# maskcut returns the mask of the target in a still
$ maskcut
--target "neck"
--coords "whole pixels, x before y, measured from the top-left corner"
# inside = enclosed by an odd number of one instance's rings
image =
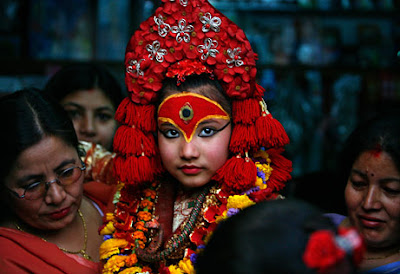
[[[400,254],[400,247],[395,247],[391,248],[379,249],[374,249],[368,248],[364,257],[364,260],[380,260],[389,259],[392,257],[398,257]]]

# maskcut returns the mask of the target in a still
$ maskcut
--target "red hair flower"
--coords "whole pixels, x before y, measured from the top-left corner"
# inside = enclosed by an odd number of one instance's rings
[[[318,273],[325,273],[329,268],[333,267],[339,263],[348,255],[353,261],[354,265],[359,265],[362,259],[365,249],[364,241],[354,228],[338,228],[338,235],[334,235],[332,231],[326,230],[320,230],[312,233],[307,244],[305,252],[303,256],[303,261],[308,267],[317,269]]]
[[[304,253],[303,258],[306,265],[310,268],[314,268],[318,270],[318,273],[324,273],[330,268],[335,265],[340,261],[343,260],[346,254],[345,251],[337,246],[335,240],[334,236],[332,231],[327,230],[320,230],[311,234]]]

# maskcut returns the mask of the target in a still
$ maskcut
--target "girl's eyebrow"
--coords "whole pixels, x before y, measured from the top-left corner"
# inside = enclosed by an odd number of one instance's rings
[[[218,123],[219,122],[212,118],[209,119],[205,120],[199,123],[199,125],[210,124],[214,123]]]

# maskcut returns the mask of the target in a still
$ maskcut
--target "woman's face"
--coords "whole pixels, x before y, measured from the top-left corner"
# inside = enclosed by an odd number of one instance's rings
[[[181,183],[184,187],[191,188],[195,188],[203,186],[208,183],[219,168],[226,162],[229,153],[228,149],[231,133],[231,127],[228,114],[222,118],[217,118],[212,111],[210,113],[206,106],[207,111],[203,113],[197,125],[190,129],[177,126],[175,122],[179,123],[179,118],[174,118],[168,117],[163,120],[158,119],[158,141],[162,162],[167,171]],[[201,88],[188,89],[188,92],[197,93]],[[192,111],[197,114],[200,110],[194,106],[192,101],[193,108]],[[189,141],[188,138],[192,133],[192,137]],[[167,111],[167,117],[169,112]]]
[[[100,89],[95,88],[90,90],[81,90],[69,94],[60,101],[66,111],[68,112],[72,120],[79,140],[97,143],[109,150],[113,149],[112,148],[113,137],[118,125],[114,119],[114,115],[116,110],[110,99],[108,99]]]
[[[389,247],[393,247],[393,245],[400,245],[400,174],[391,157],[385,152],[368,151],[361,154],[353,165],[345,190],[345,197],[350,221],[365,238],[367,246],[376,248]]]
[[[23,195],[25,190],[28,186],[40,181],[48,182],[56,179],[59,174],[70,167],[83,167],[76,150],[57,137],[46,137],[37,144],[23,151],[17,159],[16,163],[11,171],[5,180],[5,186],[19,195]],[[73,183],[67,186],[62,186],[55,182],[50,184],[44,197],[33,200],[27,200],[23,198],[18,198],[10,192],[8,198],[10,207],[22,222],[37,229],[44,230],[56,230],[61,229],[73,221],[80,206],[83,193],[83,185],[84,175],[82,171],[81,176]]]

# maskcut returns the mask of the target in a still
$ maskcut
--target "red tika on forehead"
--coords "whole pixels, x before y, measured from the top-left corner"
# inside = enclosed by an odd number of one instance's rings
[[[174,94],[166,98],[161,104],[158,111],[158,119],[159,123],[170,123],[183,133],[186,142],[190,142],[199,124],[208,119],[220,119],[229,120],[230,118],[227,112],[216,102],[208,98],[198,94],[190,93],[177,93],[179,94]]]
[[[373,157],[378,158],[379,158],[383,151],[381,144],[376,144],[375,148],[370,151],[370,153],[371,153]]]

